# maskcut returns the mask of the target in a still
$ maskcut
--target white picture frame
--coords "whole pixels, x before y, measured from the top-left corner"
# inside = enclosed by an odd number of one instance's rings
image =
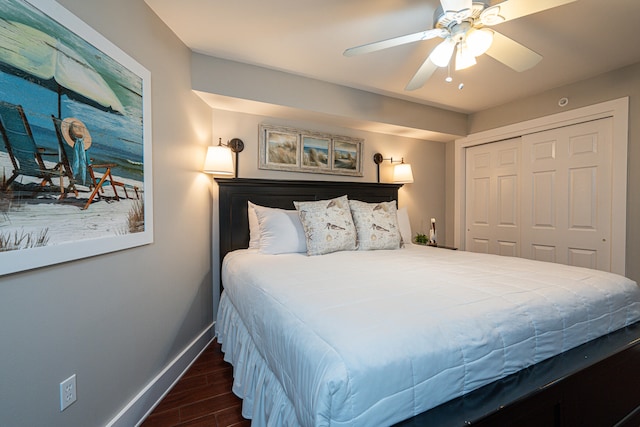
[[[67,75],[53,74],[48,77],[46,67],[36,67],[7,55],[0,58],[0,78],[15,90],[4,91],[0,100],[11,108],[20,106],[39,151],[58,151],[57,159],[46,160],[45,168],[60,172],[60,176],[41,180],[24,173],[10,163],[11,137],[3,134],[0,140],[0,161],[4,162],[5,176],[0,176],[0,184],[14,178],[9,186],[0,186],[0,276],[17,272],[153,243],[151,75],[148,70],[73,14],[53,0],[2,0],[0,38],[3,46],[21,43],[20,49],[34,48],[30,56],[64,54],[53,61],[71,62]],[[64,176],[69,171],[62,161],[64,125],[62,133],[56,133],[56,125],[72,118],[85,125],[91,137],[89,146],[81,157],[95,157],[90,169],[96,172],[96,181],[91,181],[86,170],[81,181],[78,176]],[[47,52],[35,46],[50,45],[45,40],[53,40],[56,52]],[[33,183],[41,188],[30,197],[28,190]],[[99,77],[91,79],[80,72],[87,69]],[[97,162],[112,167],[99,170]],[[93,185],[101,182],[113,185]],[[50,89],[55,83],[58,91]],[[111,175],[104,177],[108,168]]]

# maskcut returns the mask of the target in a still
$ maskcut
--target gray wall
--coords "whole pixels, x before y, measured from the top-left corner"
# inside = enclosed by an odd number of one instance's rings
[[[0,426],[97,426],[106,424],[153,378],[181,351],[212,322],[211,217],[211,178],[200,172],[206,146],[211,142],[211,109],[190,90],[190,52],[141,0],[113,0],[106,2],[94,0],[59,0],[63,5],[152,72],[153,158],[155,242],[151,245],[11,275],[0,278]],[[58,384],[73,373],[77,374],[77,401],[63,412],[59,411]]]
[[[464,114],[402,100],[300,76],[196,53],[192,54],[192,84],[194,90],[258,103],[282,106],[294,111],[305,111],[314,114],[316,118],[330,116],[335,121],[349,120],[353,127],[362,122],[377,125],[389,125],[405,136],[412,130],[425,130],[432,134],[438,133],[451,138],[444,141],[466,134],[467,116]]]
[[[626,260],[626,275],[634,280],[640,282],[640,214],[640,196],[635,183],[640,182],[640,115],[640,64],[636,64],[586,80],[554,89],[541,94],[474,114],[469,117],[469,133],[473,133],[552,114],[569,109],[573,109],[628,96],[630,108],[628,158],[627,225]],[[569,106],[562,108],[558,106],[558,100],[564,97],[569,98]],[[453,188],[453,180],[447,183],[447,197],[452,200]],[[447,167],[452,167],[452,157],[448,160]]]
[[[431,217],[437,218],[439,232],[444,236],[446,227],[444,199],[445,189],[445,167],[444,156],[446,143],[428,141],[341,127],[317,122],[251,114],[215,109],[213,113],[213,131],[215,140],[220,137],[225,141],[235,137],[242,139],[245,144],[245,149],[239,156],[239,176],[243,178],[252,178],[316,180],[330,180],[376,182],[376,166],[373,160],[374,153],[379,152],[387,159],[399,160],[404,157],[405,162],[412,164],[414,183],[404,185],[399,192],[399,206],[408,209],[413,232],[428,232]],[[266,123],[341,135],[364,138],[363,161],[364,176],[360,178],[345,176],[274,171],[258,169],[258,156],[259,150],[258,129],[259,123]],[[381,182],[391,182],[392,166],[388,160],[380,165]]]
[[[250,178],[361,181],[376,182],[376,168],[372,159],[374,153],[379,152],[386,158],[403,159],[412,164],[415,182],[404,186],[399,192],[399,206],[408,208],[413,232],[427,232],[432,217],[437,219],[439,233],[443,240],[447,227],[444,202],[445,186],[445,142],[466,134],[467,115],[391,98],[342,86],[255,66],[193,53],[192,58],[192,88],[214,108],[213,121],[214,140],[221,138],[225,141],[235,137],[242,139],[246,146],[240,157],[239,177]],[[258,170],[258,126],[262,122],[361,138],[365,139],[363,156],[364,174],[362,178],[327,175]],[[381,181],[390,181],[392,168],[388,161],[381,164]]]

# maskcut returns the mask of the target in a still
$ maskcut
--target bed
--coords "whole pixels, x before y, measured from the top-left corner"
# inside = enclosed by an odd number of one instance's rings
[[[243,399],[243,416],[253,419],[253,425],[610,425],[638,425],[640,418],[640,291],[635,283],[616,275],[565,266],[406,244],[403,249],[362,251],[346,250],[313,256],[297,252],[266,255],[250,247],[248,201],[264,207],[293,209],[295,201],[327,200],[343,196],[369,203],[388,203],[397,200],[399,185],[359,183],[219,179],[220,243],[223,291],[215,330],[227,360],[234,365],[234,392]]]

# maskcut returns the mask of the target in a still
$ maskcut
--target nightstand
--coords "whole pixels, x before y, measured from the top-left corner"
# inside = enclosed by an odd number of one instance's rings
[[[427,246],[444,249],[452,250],[456,250],[459,248],[443,245],[434,245],[423,243],[419,243],[414,241],[413,243],[418,245]]]
[[[445,249],[453,250],[457,250],[459,248],[455,247],[448,246],[442,245],[435,245],[434,247]],[[431,246],[433,246],[432,244]]]

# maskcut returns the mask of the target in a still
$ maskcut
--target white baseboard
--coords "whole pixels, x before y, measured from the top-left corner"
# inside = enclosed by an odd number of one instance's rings
[[[204,330],[154,378],[107,424],[107,427],[122,427],[139,426],[160,402],[188,369],[191,365],[212,341],[214,336],[213,329],[214,324],[212,323]]]

